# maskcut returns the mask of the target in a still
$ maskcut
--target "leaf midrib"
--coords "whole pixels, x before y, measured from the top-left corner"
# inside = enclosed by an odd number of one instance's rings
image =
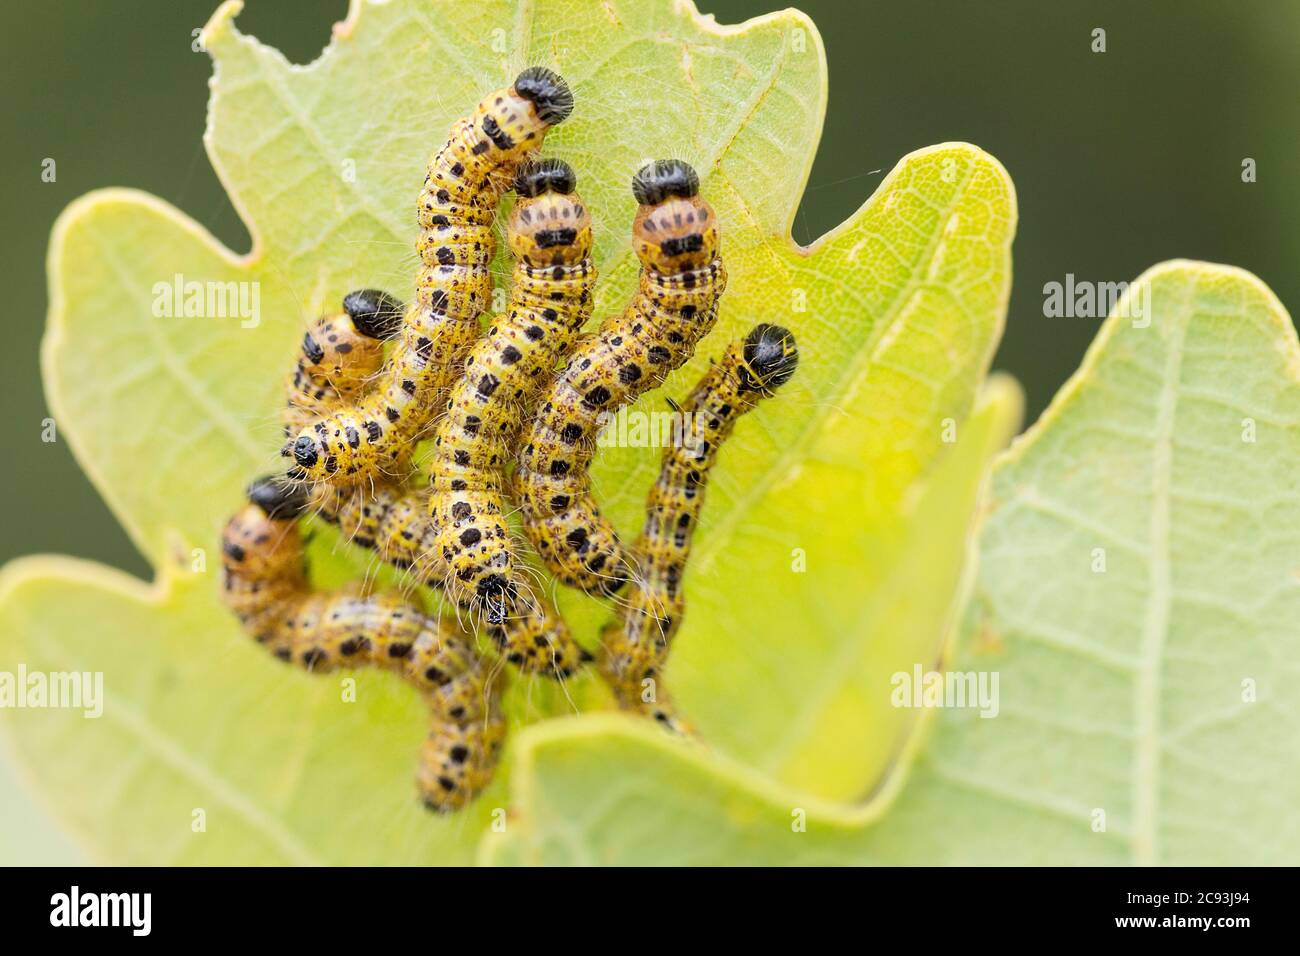
[[[1140,645],[1135,694],[1137,731],[1134,758],[1134,820],[1132,844],[1135,861],[1141,865],[1156,865],[1159,855],[1157,827],[1159,810],[1161,665],[1168,632],[1172,594],[1169,544],[1171,483],[1174,431],[1191,290],[1184,286],[1183,302],[1171,316],[1163,382],[1158,402],[1152,470],[1152,505],[1148,531],[1150,586]]]

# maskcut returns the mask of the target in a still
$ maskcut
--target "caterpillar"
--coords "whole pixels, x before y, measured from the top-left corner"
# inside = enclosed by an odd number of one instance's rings
[[[755,326],[743,341],[734,342],[698,383],[681,409],[691,424],[690,440],[666,448],[658,478],[648,496],[644,529],[632,547],[632,561],[637,570],[613,620],[603,629],[597,669],[611,688],[620,707],[647,714],[669,728],[685,733],[689,728],[678,716],[660,678],[670,643],[680,627],[685,605],[682,586],[693,535],[703,504],[709,473],[737,420],[788,381],[797,368],[798,354],[794,336],[783,327],[763,323]]]
[[[351,588],[328,592],[313,591],[308,583],[302,540],[295,521],[308,505],[305,491],[269,476],[252,482],[247,491],[248,503],[229,520],[222,534],[223,599],[250,635],[280,659],[317,673],[341,667],[375,666],[398,672],[421,692],[430,709],[430,729],[418,758],[417,789],[426,806],[441,813],[464,807],[492,780],[507,725],[499,705],[500,686],[492,679],[469,639],[450,625],[426,616],[419,607],[393,594],[364,595]]]
[[[538,66],[520,72],[513,85],[484,96],[471,116],[454,123],[449,138],[430,161],[417,207],[419,230],[416,246],[420,261],[414,296],[391,354],[375,387],[357,402],[301,429],[281,452],[294,460],[290,476],[345,486],[404,475],[412,447],[442,403],[445,391],[480,331],[478,321],[493,291],[489,267],[496,248],[492,228],[498,205],[521,163],[539,149],[549,128],[567,118],[574,104],[571,92],[559,75]]]
[[[686,362],[715,322],[718,301],[726,285],[725,267],[719,255],[720,229],[714,210],[700,195],[696,171],[680,160],[659,160],[640,168],[631,185],[639,206],[633,225],[634,248],[641,264],[638,289],[622,314],[608,318],[595,334],[584,338],[541,399],[540,409],[522,439],[515,482],[525,531],[544,563],[560,581],[589,593],[614,594],[626,583],[628,570],[622,566],[616,532],[596,507],[588,472],[603,419],[662,383],[668,374]]]
[[[538,391],[553,373],[558,360],[590,316],[596,272],[591,256],[593,239],[591,218],[576,190],[576,177],[570,165],[556,159],[525,165],[516,183],[517,202],[508,220],[507,239],[515,260],[509,305],[469,353],[463,374],[450,393],[446,412],[435,432],[431,474],[430,514],[438,530],[434,546],[448,566],[448,592],[463,606],[485,605],[490,616],[503,614],[518,600],[515,564],[504,501],[505,468],[511,459],[520,421],[530,416]]]
[[[312,415],[318,417],[332,413],[338,405],[359,395],[378,366],[381,342],[400,327],[402,307],[393,297],[376,290],[361,290],[345,296],[342,314],[326,316],[314,324],[304,336],[295,368],[287,384],[286,429]],[[428,492],[386,479],[367,486],[340,488],[322,482],[309,487],[309,508],[339,528],[355,544],[377,551],[383,560],[403,569],[415,568],[426,582],[439,587],[448,577],[444,564],[425,560],[435,552],[435,526],[429,517]],[[591,657],[575,643],[557,610],[542,596],[521,610],[492,624],[487,631],[507,660],[525,670],[558,677],[567,677]]]
[[[344,299],[341,312],[324,316],[312,324],[304,335],[295,368],[288,381],[284,426],[286,437],[292,436],[343,404],[356,399],[383,365],[383,342],[392,338],[400,328],[404,306],[386,293],[378,290],[364,289],[349,293]]]

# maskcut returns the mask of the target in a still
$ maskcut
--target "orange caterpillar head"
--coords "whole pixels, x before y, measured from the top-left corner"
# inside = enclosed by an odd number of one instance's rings
[[[304,335],[301,352],[303,369],[315,379],[329,382],[340,391],[349,394],[359,389],[381,368],[383,361],[383,342],[396,334],[402,326],[404,305],[383,291],[365,289],[351,292],[343,299],[343,312],[325,316],[315,322]]]
[[[306,508],[306,494],[302,488],[292,486],[275,477],[268,476],[254,481],[247,490],[249,503],[230,519],[223,533],[223,563],[228,571],[247,577],[274,578],[300,570],[303,558],[303,545],[295,520]]]
[[[522,262],[534,268],[571,265],[581,262],[590,255],[593,239],[591,219],[584,203],[575,191],[576,175],[568,164],[557,158],[526,163],[517,176],[515,187],[518,197],[508,221],[508,240],[511,251]]]
[[[479,103],[474,123],[507,158],[522,159],[539,147],[547,129],[564,121],[572,111],[574,103],[573,96],[565,81],[556,73],[543,67],[533,66],[520,73],[510,88],[488,95]]]
[[[718,220],[711,206],[699,196],[699,179],[694,169],[682,160],[657,160],[642,167],[633,178],[632,188],[639,207],[633,226],[634,248],[643,266],[663,274],[676,274],[708,266],[718,255],[720,240]]]

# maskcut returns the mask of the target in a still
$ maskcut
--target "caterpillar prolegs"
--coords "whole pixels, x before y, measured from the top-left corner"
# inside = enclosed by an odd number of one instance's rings
[[[417,249],[420,259],[415,294],[392,352],[375,387],[358,402],[304,428],[283,449],[296,461],[292,476],[346,486],[403,475],[412,446],[441,406],[445,391],[479,332],[478,319],[490,300],[492,282],[489,267],[496,247],[491,227],[501,198],[515,177],[519,165],[539,149],[549,128],[567,118],[574,99],[562,78],[547,69],[533,66],[520,74],[512,86],[484,96],[471,117],[456,122],[445,145],[431,159],[419,200]]]
[[[634,176],[632,188],[639,205],[633,228],[634,247],[641,264],[638,289],[622,314],[608,318],[594,335],[584,338],[541,400],[540,410],[523,437],[515,482],[525,531],[545,564],[560,581],[591,593],[612,594],[625,584],[628,570],[621,566],[617,533],[595,506],[588,470],[604,418],[656,387],[691,357],[698,342],[711,330],[727,277],[719,254],[720,230],[714,210],[699,194],[699,180],[692,167],[676,159],[649,163]]]
[[[342,314],[327,316],[313,324],[303,339],[295,370],[288,383],[288,401],[285,413],[286,428],[312,414],[318,417],[331,413],[342,402],[356,398],[378,366],[382,338],[391,337],[400,323],[402,305],[384,292],[363,290],[345,296]],[[378,481],[371,485],[341,488],[318,482],[309,489],[309,509],[336,525],[352,543],[377,551],[383,560],[403,569],[412,569],[424,582],[441,588],[451,575],[439,557],[435,526],[429,516],[429,492],[398,481]],[[506,659],[525,670],[562,678],[570,675],[589,657],[576,643],[553,605],[541,595],[494,623],[486,630]]]
[[[461,605],[486,607],[490,617],[509,614],[517,603],[528,604],[528,595],[520,595],[510,531],[505,520],[504,476],[513,456],[520,421],[530,418],[538,392],[550,380],[556,365],[590,315],[597,271],[591,258],[593,239],[591,218],[575,189],[577,179],[569,165],[555,159],[524,166],[515,188],[519,198],[508,220],[508,242],[515,259],[509,305],[468,355],[463,376],[450,392],[446,413],[435,432],[431,477],[430,514],[438,528],[435,547],[449,568],[448,590]]]
[[[682,587],[693,535],[703,504],[708,477],[720,449],[739,419],[791,378],[799,357],[793,335],[782,327],[760,323],[741,341],[734,342],[705,374],[681,407],[691,425],[690,440],[666,448],[659,476],[648,496],[644,529],[633,546],[630,564],[637,569],[612,621],[604,628],[597,666],[622,708],[645,713],[673,729],[684,729],[662,684],[661,674],[671,642],[681,624],[685,605]]]
[[[417,788],[425,805],[442,813],[462,808],[492,780],[507,727],[499,706],[499,689],[468,638],[450,625],[425,615],[419,607],[392,594],[363,595],[349,588],[331,592],[314,592],[308,584],[302,540],[295,522],[306,506],[305,492],[269,477],[254,482],[248,489],[248,504],[232,517],[223,531],[223,598],[249,634],[282,660],[319,673],[339,667],[377,666],[395,671],[418,688],[430,707],[430,731],[418,757]]]

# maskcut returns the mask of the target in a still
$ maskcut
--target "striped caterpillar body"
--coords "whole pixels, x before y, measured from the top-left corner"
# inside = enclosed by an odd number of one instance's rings
[[[499,691],[469,640],[455,628],[425,615],[419,607],[391,594],[363,595],[351,589],[329,592],[313,592],[307,580],[302,540],[295,521],[306,506],[305,493],[268,478],[255,481],[248,491],[249,503],[230,519],[223,533],[223,598],[249,634],[282,660],[318,673],[341,667],[377,666],[397,672],[418,688],[431,710],[430,732],[418,755],[417,788],[425,805],[445,813],[463,807],[492,780],[507,726],[499,706]]]
[[[284,427],[286,437],[291,437],[340,406],[358,398],[383,365],[383,343],[394,336],[401,326],[403,305],[385,293],[377,290],[360,290],[345,296],[342,312],[325,316],[313,323],[304,335],[295,369],[288,380]]]
[[[466,362],[464,374],[451,390],[446,413],[435,434],[432,464],[430,513],[438,529],[436,549],[448,566],[448,592],[464,607],[485,606],[491,618],[526,600],[517,590],[513,548],[505,516],[505,471],[512,459],[520,421],[530,418],[537,394],[550,381],[559,360],[590,315],[596,272],[591,256],[593,238],[590,215],[576,192],[574,171],[564,162],[549,160],[524,167],[516,187],[519,198],[510,216],[507,235],[515,261],[510,302],[505,313],[495,318],[487,335],[476,344]]]
[[[523,435],[515,483],[525,531],[547,567],[562,582],[590,593],[613,594],[626,582],[628,571],[622,565],[616,531],[597,509],[588,472],[602,424],[619,409],[660,384],[691,357],[698,342],[711,330],[726,279],[719,251],[719,224],[711,206],[698,195],[698,176],[685,162],[672,160],[649,163],[632,180],[639,207],[633,226],[634,247],[642,266],[637,291],[623,313],[606,320],[596,334],[584,338],[542,398],[539,412]]]
[[[500,201],[522,162],[539,149],[549,128],[565,119],[573,107],[572,95],[559,75],[535,66],[518,75],[513,86],[486,95],[471,117],[456,122],[445,145],[431,158],[418,205],[420,267],[416,278],[416,292],[391,355],[373,389],[356,403],[304,428],[283,449],[296,461],[292,476],[346,486],[404,475],[412,447],[442,405],[445,392],[479,333],[478,319],[489,303],[492,287],[489,267],[496,248],[491,228]]]
[[[319,416],[332,413],[338,404],[359,395],[376,367],[380,341],[400,328],[401,306],[383,291],[363,290],[345,296],[343,314],[322,318],[305,334],[295,370],[288,383],[288,402],[285,412],[286,427],[302,419],[309,409]],[[429,492],[392,481],[377,481],[373,485],[341,488],[320,482],[308,488],[309,508],[338,527],[350,542],[377,551],[383,560],[400,568],[413,569],[419,579],[439,588],[449,577],[446,567],[437,557],[436,527],[429,515]],[[562,678],[571,675],[589,656],[572,639],[567,627],[549,600],[540,597],[488,628],[487,632],[508,660],[525,670]]]
[[[793,334],[777,325],[759,324],[743,342],[734,342],[699,382],[681,409],[692,425],[688,441],[666,448],[658,479],[648,495],[645,528],[633,546],[630,564],[637,568],[615,617],[603,630],[597,666],[622,708],[647,714],[673,730],[686,731],[662,685],[662,671],[671,642],[681,624],[685,605],[682,586],[693,534],[700,515],[709,474],[722,444],[729,436],[737,420],[791,378],[799,359]]]

